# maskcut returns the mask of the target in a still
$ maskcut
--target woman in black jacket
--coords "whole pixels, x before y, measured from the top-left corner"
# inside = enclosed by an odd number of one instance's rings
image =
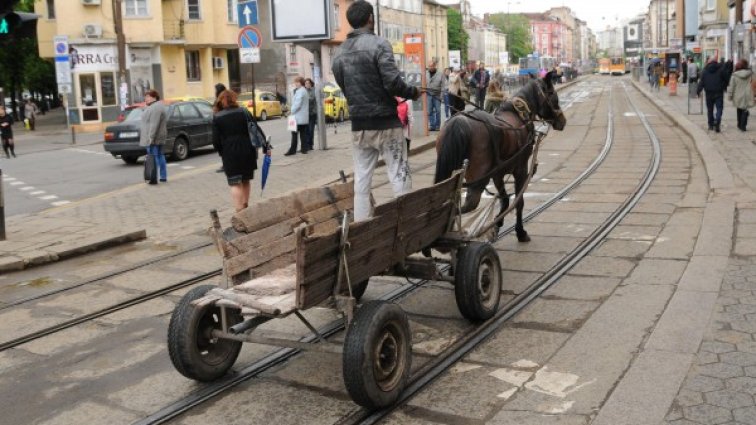
[[[13,118],[8,114],[6,114],[5,107],[2,105],[0,105],[0,138],[2,141],[2,145],[7,158],[11,158],[11,154],[15,159],[16,155],[14,149],[13,134],[12,130]]]
[[[254,176],[254,171],[257,167],[257,149],[253,147],[249,134],[248,120],[252,116],[237,104],[237,96],[233,91],[225,90],[218,97],[214,108],[215,112],[213,120],[213,145],[222,158],[223,168],[228,180],[233,204],[237,212],[247,207],[250,195],[250,181]]]

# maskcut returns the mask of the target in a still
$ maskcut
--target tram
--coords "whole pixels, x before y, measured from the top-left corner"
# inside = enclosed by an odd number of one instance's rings
[[[520,58],[519,63],[520,67],[519,71],[519,75],[528,75],[532,74],[540,77],[543,72],[547,72],[553,68],[556,64],[555,58],[548,56],[537,56],[529,55],[526,57]]]
[[[598,62],[599,64],[599,74],[604,75],[608,75],[611,73],[610,68],[611,60],[608,58],[600,58]]]
[[[624,75],[626,71],[625,62],[624,57],[613,57],[610,59],[610,63],[609,67],[611,75]]]

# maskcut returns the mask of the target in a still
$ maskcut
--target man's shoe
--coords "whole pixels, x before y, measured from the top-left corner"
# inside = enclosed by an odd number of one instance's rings
[[[300,153],[305,154],[306,154],[310,151],[308,150],[301,150]]]
[[[709,125],[708,129],[709,131],[713,131],[714,130],[714,126],[710,125]]]
[[[295,152],[287,152],[283,154],[285,155],[283,156],[289,156],[294,155],[297,153]]]
[[[716,133],[720,133],[721,132],[721,128],[719,124],[718,123],[715,127],[715,129]]]

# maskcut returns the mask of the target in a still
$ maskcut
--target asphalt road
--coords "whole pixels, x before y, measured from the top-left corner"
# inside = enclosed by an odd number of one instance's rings
[[[141,159],[138,165],[128,165],[104,151],[100,135],[95,133],[82,134],[77,137],[77,145],[70,145],[70,136],[63,131],[40,140],[26,141],[17,136],[17,158],[11,159],[0,158],[0,165],[3,175],[3,189],[6,217],[21,214],[29,214],[115,190],[134,184],[143,182]],[[214,165],[220,167],[220,159],[209,146],[193,152],[188,159],[179,162],[168,161],[168,179],[200,168]],[[286,121],[282,119],[272,119],[261,124],[264,131],[271,137],[276,154],[282,154],[289,148],[290,134],[286,129]],[[338,132],[349,131],[349,122],[339,124]],[[334,133],[334,125],[329,123],[327,130],[329,135]]]

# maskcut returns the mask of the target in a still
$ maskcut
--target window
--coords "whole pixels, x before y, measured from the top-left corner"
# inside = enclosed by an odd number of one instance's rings
[[[713,10],[715,9],[716,1],[717,0],[706,0],[706,6],[707,10]]]
[[[100,80],[102,103],[103,106],[111,106],[116,105],[116,86],[115,81],[116,81],[114,73],[106,73],[102,72],[100,76]]]
[[[185,52],[185,56],[187,76],[187,81],[201,81],[200,62],[200,52],[195,50],[189,50]]]
[[[183,119],[188,120],[201,118],[200,114],[194,107],[191,103],[185,103],[183,104],[179,104],[177,107]]]
[[[200,0],[187,0],[187,4],[188,20],[201,20]]]
[[[213,110],[211,106],[205,103],[195,103],[195,105],[199,110],[203,117],[212,119],[213,115]]]
[[[124,0],[123,2],[125,9],[125,16],[148,16],[148,11],[147,6],[148,0]]]
[[[237,8],[238,0],[227,0],[227,18],[229,23],[238,23]]]
[[[340,28],[340,6],[339,4],[335,4],[333,5],[334,9],[334,14],[333,29],[335,30],[339,30]]]
[[[296,51],[296,47],[294,44],[290,44],[289,47],[289,63],[296,63],[297,61]]]
[[[54,0],[48,0],[46,1],[47,9],[47,19],[51,20],[55,19],[55,9]]]

